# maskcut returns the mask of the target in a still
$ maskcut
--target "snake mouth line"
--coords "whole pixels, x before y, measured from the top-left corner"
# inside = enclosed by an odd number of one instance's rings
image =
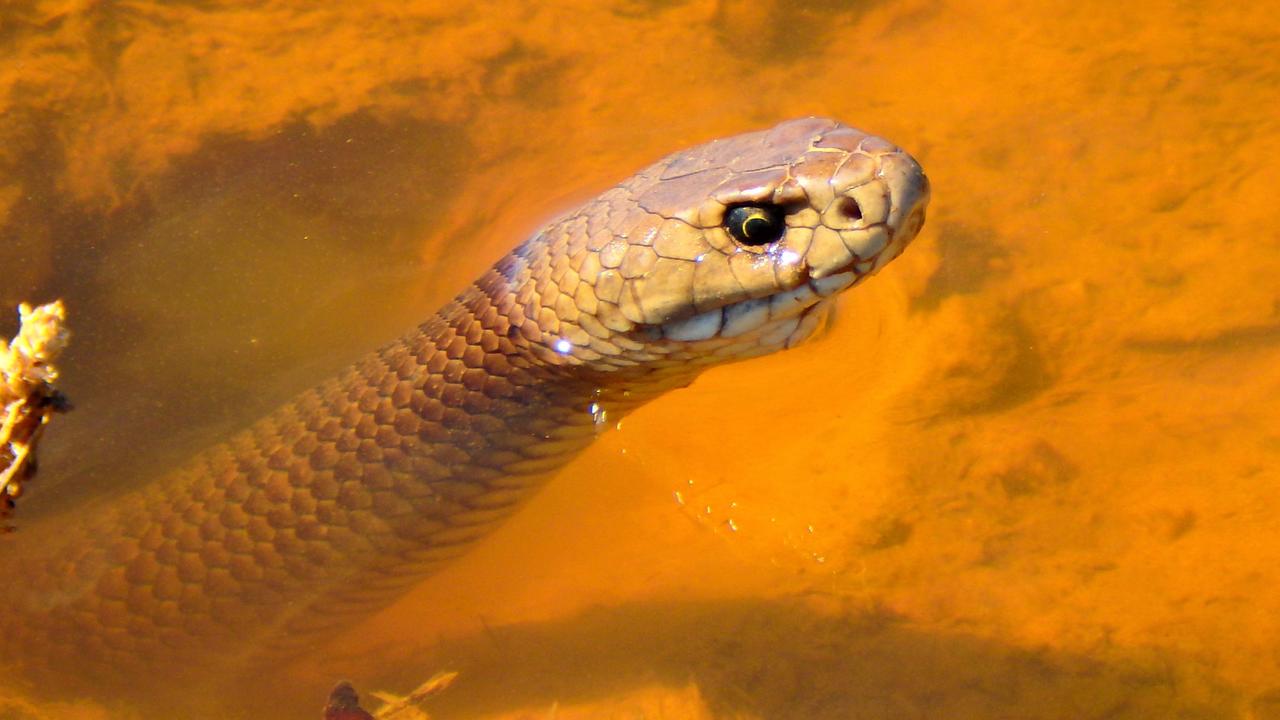
[[[733,339],[774,325],[788,348],[804,338],[797,336],[803,328],[812,331],[835,295],[859,282],[870,274],[851,267],[847,270],[819,278],[811,277],[795,288],[764,297],[742,301],[660,325],[663,336],[670,340],[684,342],[706,341],[714,338]]]

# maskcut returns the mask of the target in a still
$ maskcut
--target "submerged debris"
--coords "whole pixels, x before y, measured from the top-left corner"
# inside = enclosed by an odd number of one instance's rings
[[[20,328],[12,342],[0,341],[0,533],[13,529],[2,523],[13,510],[16,499],[23,493],[23,482],[31,477],[35,469],[35,452],[43,427],[54,413],[67,408],[66,399],[54,388],[58,372],[53,362],[68,343],[69,333],[65,325],[65,308],[60,300],[33,308],[25,302],[19,306]]]
[[[427,714],[414,706],[418,703],[448,688],[458,676],[457,672],[443,671],[435,674],[404,697],[384,692],[372,692],[374,696],[384,703],[374,715],[379,720],[427,720]]]
[[[337,684],[331,692],[324,710],[323,720],[374,720],[373,716],[360,707],[358,695],[350,681],[342,681]]]
[[[324,710],[324,720],[429,720],[429,716],[415,705],[420,702],[448,688],[456,678],[458,672],[438,672],[405,696],[382,692],[371,692],[373,696],[384,704],[372,715],[360,707],[358,695],[350,682],[342,681],[331,691],[328,702]]]

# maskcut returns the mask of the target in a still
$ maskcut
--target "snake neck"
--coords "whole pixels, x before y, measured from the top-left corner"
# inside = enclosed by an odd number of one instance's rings
[[[57,686],[73,678],[116,680],[139,670],[162,675],[170,668],[282,649],[289,655],[349,621],[351,612],[384,606],[442,562],[457,555],[517,509],[530,494],[602,432],[643,402],[692,378],[691,373],[607,373],[547,347],[547,334],[511,304],[515,293],[494,270],[422,325],[181,467],[101,508],[60,516],[57,527],[36,528],[11,557],[14,576],[32,581],[0,585],[0,666],[11,662],[21,674]]]
[[[706,364],[690,363],[650,363],[643,350],[651,341],[642,332],[616,333],[607,340],[617,354],[603,359],[594,349],[600,345],[584,346],[572,336],[578,328],[563,323],[564,309],[550,311],[563,301],[544,280],[545,273],[532,273],[539,261],[522,259],[518,249],[439,312],[443,328],[433,334],[433,344],[451,356],[455,355],[511,387],[525,409],[539,415],[548,407],[577,407],[579,413],[559,418],[567,425],[601,428],[601,415],[619,419],[641,405],[673,389],[688,386]],[[464,341],[491,353],[484,358],[474,349],[468,362]],[[473,367],[477,388],[481,376]],[[541,253],[542,243],[529,243]],[[520,408],[512,407],[507,411],[520,415]],[[461,368],[455,368],[451,373],[457,377]],[[448,370],[437,361],[435,367]]]

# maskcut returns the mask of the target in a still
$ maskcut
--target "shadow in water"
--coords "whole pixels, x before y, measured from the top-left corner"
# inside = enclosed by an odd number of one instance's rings
[[[65,160],[52,151],[31,160],[28,198],[17,205],[9,226],[0,227],[0,242],[11,235],[34,238],[48,257],[45,265],[0,266],[0,287],[9,299],[66,300],[74,338],[63,360],[63,387],[76,406],[47,437],[40,488],[23,510],[32,519],[41,511],[68,507],[90,494],[117,490],[175,464],[429,316],[437,302],[417,303],[439,270],[422,260],[429,240],[437,253],[449,249],[435,239],[435,229],[452,202],[471,149],[462,128],[404,118],[384,118],[360,111],[321,130],[299,120],[262,137],[210,136],[191,154],[172,159],[166,171],[130,183],[112,210],[82,204],[50,184],[65,171]]]
[[[595,609],[565,621],[491,628],[476,636],[442,643],[388,675],[354,679],[361,689],[411,689],[442,668],[461,672],[454,685],[425,706],[435,720],[472,717],[504,711],[588,702],[656,684],[680,689],[693,681],[715,716],[780,719],[1021,718],[1032,720],[1099,718],[1239,718],[1239,694],[1190,664],[1164,655],[1135,656],[1110,651],[1106,660],[1045,649],[1028,649],[970,636],[924,630],[885,614],[827,613],[808,601],[739,601],[647,604]]]

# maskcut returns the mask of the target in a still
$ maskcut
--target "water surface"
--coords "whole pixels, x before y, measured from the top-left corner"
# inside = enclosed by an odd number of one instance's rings
[[[799,351],[718,370],[633,415],[566,470],[514,520],[401,601],[264,683],[238,685],[239,701],[268,717],[313,718],[335,679],[404,692],[440,668],[461,671],[457,684],[427,706],[439,718],[558,717],[945,718],[1280,718],[1280,205],[1280,115],[1280,11],[1274,4],[946,2],[563,2],[288,4],[30,2],[0,8],[0,301],[67,299],[76,336],[65,362],[65,389],[77,406],[47,434],[40,475],[19,516],[32,524],[76,502],[147,480],[413,324],[546,219],[673,149],[804,114],[829,115],[893,139],[921,159],[935,188],[928,225],[909,253],[842,301],[837,324],[824,337]],[[68,697],[45,710],[57,717],[100,717],[102,710]]]

